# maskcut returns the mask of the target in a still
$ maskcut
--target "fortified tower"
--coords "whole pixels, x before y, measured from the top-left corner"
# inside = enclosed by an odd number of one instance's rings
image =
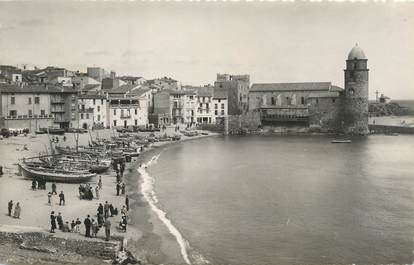
[[[341,121],[342,131],[347,134],[355,134],[364,135],[369,133],[368,124],[368,78],[369,70],[367,67],[367,60],[363,51],[357,44],[350,52],[346,61],[346,68],[344,71],[344,77],[345,89],[342,96],[342,113]]]

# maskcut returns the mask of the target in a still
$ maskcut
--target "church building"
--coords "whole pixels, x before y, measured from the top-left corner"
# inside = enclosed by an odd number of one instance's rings
[[[300,126],[307,127],[312,130],[324,132],[332,132],[364,135],[368,133],[368,75],[367,60],[363,51],[357,44],[349,53],[346,62],[346,68],[344,71],[344,88],[338,87],[329,82],[278,83],[257,83],[253,84],[249,92],[249,111],[259,111],[262,125],[267,126]]]

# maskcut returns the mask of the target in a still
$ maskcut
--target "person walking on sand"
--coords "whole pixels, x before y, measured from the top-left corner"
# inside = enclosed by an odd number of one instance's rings
[[[11,216],[13,207],[13,202],[11,199],[8,203],[8,216],[12,217]]]
[[[87,217],[84,221],[85,229],[85,237],[91,237],[90,231],[91,229],[91,224],[90,215],[87,215]]]
[[[104,207],[104,217],[105,219],[108,218],[109,212],[109,206],[108,201],[106,201]]]
[[[61,207],[63,201],[63,205],[65,205],[65,197],[63,191],[61,191],[61,193],[59,195],[60,200],[59,204]]]
[[[48,195],[48,204],[51,205],[51,201],[52,193],[50,192],[49,191],[47,197]]]
[[[108,241],[110,240],[110,233],[111,223],[108,217],[105,221],[104,225],[105,229],[105,236],[106,236],[105,240]]]
[[[129,211],[129,199],[127,194],[125,198],[125,203],[127,211]]]
[[[104,211],[103,205],[100,203],[97,209],[98,214],[103,215]]]
[[[55,233],[56,225],[56,216],[54,215],[54,211],[52,211],[50,217],[51,224],[51,228],[50,232],[53,233]]]
[[[19,202],[17,202],[17,203],[14,210],[14,218],[20,219],[21,208]]]
[[[126,188],[125,183],[122,182],[121,185],[121,194],[124,195],[125,195],[125,186]]]

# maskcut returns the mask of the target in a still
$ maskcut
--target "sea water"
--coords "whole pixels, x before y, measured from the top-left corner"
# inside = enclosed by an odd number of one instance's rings
[[[170,146],[153,159],[141,172],[144,176],[144,193],[152,208],[176,238],[186,263],[241,264],[313,264],[390,263],[407,264],[413,262],[414,200],[414,136],[388,136],[374,135],[355,139],[349,144],[331,144],[331,137],[321,136],[251,136],[213,137]]]

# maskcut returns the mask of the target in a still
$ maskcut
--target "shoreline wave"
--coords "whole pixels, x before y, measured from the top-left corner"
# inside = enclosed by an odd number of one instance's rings
[[[155,180],[145,169],[149,166],[155,164],[160,156],[160,154],[154,156],[147,162],[137,169],[137,170],[142,177],[141,191],[145,199],[148,203],[152,211],[156,213],[157,217],[161,220],[168,230],[175,238],[180,248],[181,254],[184,260],[188,265],[197,264],[209,264],[209,261],[206,259],[199,253],[191,249],[189,242],[185,239],[177,228],[172,224],[171,220],[167,218],[167,213],[158,207],[157,205],[159,201],[156,195],[154,188],[154,184]]]

